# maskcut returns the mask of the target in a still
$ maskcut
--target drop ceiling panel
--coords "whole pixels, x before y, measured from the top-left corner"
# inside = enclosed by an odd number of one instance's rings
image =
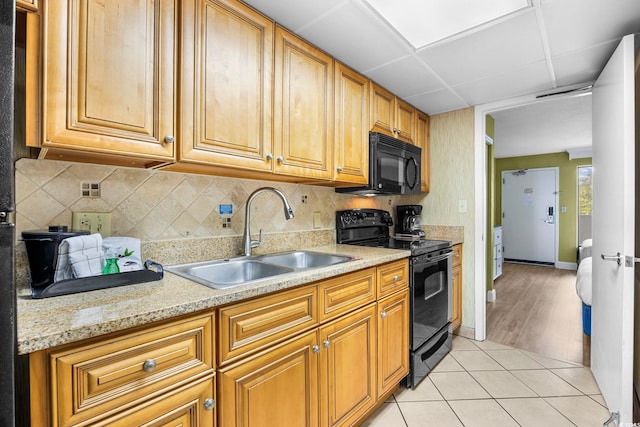
[[[330,10],[348,2],[348,0],[304,0],[303,2],[299,0],[245,0],[245,2],[277,22],[296,33],[302,27],[313,21]]]
[[[551,99],[544,102],[492,113],[495,123],[494,153],[497,158],[511,157],[558,152],[563,152],[568,148],[591,146],[591,96],[579,96],[569,98]]]
[[[440,80],[413,56],[409,56],[399,60],[368,72],[369,77],[398,96],[403,98],[427,92],[431,92],[444,87]]]
[[[453,89],[463,97],[470,105],[476,105],[538,92],[551,88],[551,82],[545,60],[517,70],[512,70],[505,73],[493,75],[493,76],[455,86]]]
[[[363,5],[352,2],[348,2],[340,8],[335,10],[302,29],[299,35],[320,47],[335,57],[358,71],[362,72],[408,55],[411,51],[408,44],[384,25],[380,19],[371,11]]]
[[[580,82],[590,82],[596,80],[607,61],[614,51],[618,43],[617,39],[616,41],[604,44],[588,49],[552,58],[557,81],[560,87],[567,86]]]
[[[483,78],[508,70],[519,68],[526,64],[534,63],[544,59],[544,53],[538,30],[535,13],[531,10],[507,20],[497,23],[492,26],[458,39],[419,51],[417,55],[426,62],[449,84],[454,86],[467,81]]]
[[[430,115],[451,111],[467,107],[470,106],[448,89],[444,89],[436,91],[405,98],[405,100],[413,105],[420,110]]]
[[[542,3],[542,15],[545,23],[552,56],[574,51],[613,40],[618,40],[623,36],[640,30],[640,3],[636,0],[632,1],[628,0],[552,0]]]

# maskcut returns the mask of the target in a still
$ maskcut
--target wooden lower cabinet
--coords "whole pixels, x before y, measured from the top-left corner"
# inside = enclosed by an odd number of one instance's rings
[[[408,291],[401,291],[377,302],[378,333],[377,340],[378,352],[377,356],[378,366],[377,370],[378,376],[378,396],[383,396],[396,387],[401,380],[409,373],[409,309],[410,305]]]
[[[376,401],[376,321],[375,304],[370,304],[364,308],[344,318],[330,323],[320,329],[320,397],[321,401],[320,414],[320,426],[324,427],[344,425],[351,425],[372,407]]]
[[[461,325],[462,315],[462,244],[453,245],[452,275],[452,322],[452,330],[456,329]]]
[[[313,330],[294,339],[273,347],[247,359],[223,369],[219,370],[219,425],[227,427],[293,426],[308,427],[318,426],[318,362],[317,331]]]
[[[408,264],[406,259],[348,273],[307,285],[179,318],[36,352],[30,355],[31,414],[33,426],[194,426],[259,427],[263,426],[330,427],[359,425],[394,390],[409,370],[409,298],[406,273]],[[386,282],[385,293],[378,293],[380,279]]]

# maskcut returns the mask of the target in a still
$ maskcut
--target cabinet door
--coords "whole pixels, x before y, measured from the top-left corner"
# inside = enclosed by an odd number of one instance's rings
[[[273,22],[242,3],[234,0],[194,0],[182,2],[182,27],[181,118],[180,161],[216,165],[255,170],[272,171],[272,163],[266,156],[272,152],[271,132],[272,118]]]
[[[334,181],[356,184],[364,184],[368,183],[369,153],[369,80],[360,74],[335,61],[335,168]]]
[[[320,354],[321,406],[320,410],[321,418],[320,425],[324,427],[344,425],[350,425],[369,409],[373,406],[376,400],[375,370],[376,362],[376,339],[375,304],[372,304],[357,312],[328,324],[320,329],[321,350]]]
[[[430,170],[429,135],[429,116],[417,110],[416,121],[416,137],[415,141],[416,145],[420,146],[422,150],[421,159],[421,192],[426,193],[430,192]]]
[[[176,128],[176,0],[160,0],[151,2],[144,0],[61,0],[48,2],[45,11],[45,60],[44,147],[70,149],[167,161],[175,158],[173,142]]]
[[[318,425],[318,354],[313,352],[313,347],[317,345],[317,333],[315,330],[258,354],[251,358],[245,359],[234,365],[219,371],[219,424],[225,427],[292,426],[309,427]]]
[[[370,105],[370,123],[372,131],[383,133],[393,137],[396,136],[394,131],[395,123],[396,98],[392,93],[372,82],[371,81],[370,98],[371,107]]]
[[[395,128],[396,137],[408,143],[415,143],[416,135],[415,137],[416,129],[415,131],[416,121],[416,109],[411,105],[397,98],[396,103]]]
[[[275,44],[275,67],[274,154],[276,158],[275,173],[292,176],[323,180],[330,180],[333,176],[333,78],[333,58],[280,27],[276,27]]]
[[[406,376],[409,370],[409,290],[403,290],[378,302],[378,388],[378,398],[382,397],[396,387],[401,380]]]
[[[128,427],[146,427],[151,426],[178,427],[216,427],[215,394],[215,379],[210,379],[193,385],[188,386],[153,400],[142,407],[133,411],[125,412],[99,422],[90,424],[93,426]]]
[[[460,326],[462,318],[462,265],[458,265],[452,268],[452,329],[455,330]]]

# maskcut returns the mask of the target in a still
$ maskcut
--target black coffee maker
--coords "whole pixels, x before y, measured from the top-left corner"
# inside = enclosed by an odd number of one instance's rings
[[[400,205],[396,207],[396,213],[395,238],[420,239],[425,237],[425,234],[421,226],[420,214],[422,210],[422,205]]]
[[[25,244],[30,267],[32,291],[45,288],[54,282],[54,275],[57,262],[58,247],[63,240],[70,237],[89,234],[89,231],[68,231],[67,226],[50,226],[48,230],[31,230],[22,232],[22,239]]]

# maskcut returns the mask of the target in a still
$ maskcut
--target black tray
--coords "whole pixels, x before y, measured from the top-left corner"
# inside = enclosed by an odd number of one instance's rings
[[[141,270],[128,272],[64,280],[55,282],[44,288],[32,288],[32,299],[39,299],[56,296],[65,295],[96,290],[123,286],[161,280],[163,277],[163,270],[162,265],[149,260],[144,263],[145,270]]]

